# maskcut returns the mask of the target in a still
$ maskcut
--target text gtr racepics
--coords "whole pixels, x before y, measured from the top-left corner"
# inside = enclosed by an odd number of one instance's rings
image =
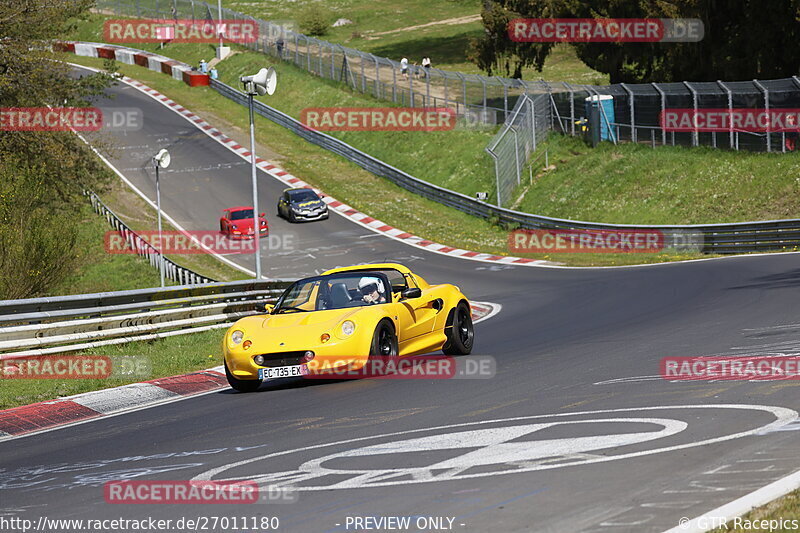
[[[224,364],[229,383],[235,390],[245,392],[256,390],[264,379],[301,376],[344,368],[356,370],[364,366],[370,357],[399,357],[429,353],[441,349],[447,355],[467,355],[473,349],[474,333],[469,302],[456,286],[449,284],[431,285],[401,264],[386,263],[337,268],[318,276],[298,280],[287,288],[274,306],[266,306],[267,314],[241,318],[227,331],[223,340]]]

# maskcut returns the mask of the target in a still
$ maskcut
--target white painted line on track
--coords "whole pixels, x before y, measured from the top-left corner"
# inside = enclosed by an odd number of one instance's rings
[[[762,506],[795,490],[800,489],[800,470],[789,475],[729,503],[719,507],[693,519],[682,518],[678,525],[666,531],[665,533],[694,533],[703,532],[722,527],[726,523],[758,507]]]

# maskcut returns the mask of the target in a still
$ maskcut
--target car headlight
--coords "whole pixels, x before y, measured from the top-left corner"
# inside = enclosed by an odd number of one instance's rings
[[[240,330],[235,330],[231,335],[231,341],[235,344],[239,344],[243,341],[244,333]]]
[[[341,330],[342,334],[346,337],[352,335],[355,329],[355,323],[349,320],[346,320],[346,321],[342,323]]]
[[[238,229],[236,225],[234,223],[232,226],[232,229],[236,230],[237,229]]]

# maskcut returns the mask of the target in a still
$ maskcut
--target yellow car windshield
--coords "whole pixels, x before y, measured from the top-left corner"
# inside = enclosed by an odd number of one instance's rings
[[[273,311],[274,314],[297,312],[306,312],[366,306],[390,302],[392,297],[391,288],[384,274],[375,272],[353,272],[344,274],[336,274],[300,280],[288,288],[278,302]]]

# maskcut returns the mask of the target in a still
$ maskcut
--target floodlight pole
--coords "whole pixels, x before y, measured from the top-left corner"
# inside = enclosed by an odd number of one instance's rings
[[[258,206],[257,172],[256,165],[254,122],[254,104],[253,102],[255,89],[251,83],[246,86],[248,95],[249,118],[250,122],[251,166],[251,173],[254,219],[254,234],[255,256],[256,278],[258,280],[262,279],[261,260],[260,237],[260,214]]]
[[[160,198],[160,192],[159,169],[160,165],[158,161],[154,160],[155,165],[156,177],[157,206],[158,220],[159,248],[158,246],[159,254],[160,287],[165,287],[165,268],[163,248],[162,226],[162,222]]]

